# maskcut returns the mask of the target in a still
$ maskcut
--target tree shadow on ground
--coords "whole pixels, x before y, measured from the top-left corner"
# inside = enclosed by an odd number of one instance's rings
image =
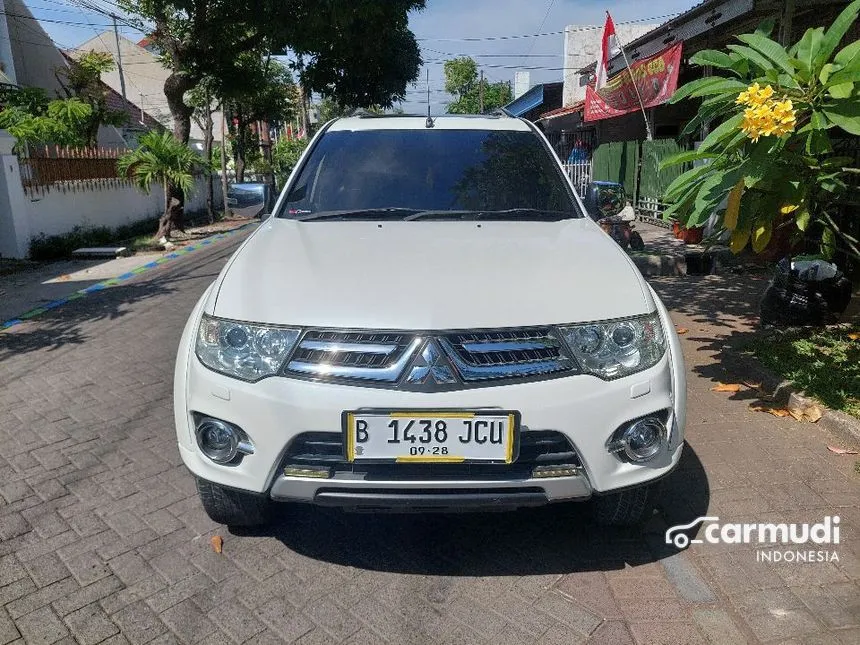
[[[568,503],[506,512],[415,514],[355,513],[306,505],[281,505],[282,517],[269,527],[253,531],[232,529],[242,535],[266,535],[276,537],[289,549],[320,561],[370,570],[437,576],[498,576],[550,574],[617,569],[656,561],[675,552],[660,546],[666,525],[689,522],[706,513],[710,497],[707,477],[695,451],[687,444],[678,468],[663,480],[658,500],[658,514],[642,529],[608,529],[593,523],[590,503]]]
[[[236,243],[222,246],[215,252],[194,256],[195,262],[178,261],[119,285],[91,293],[81,298],[73,300],[23,323],[0,332],[0,362],[12,357],[42,350],[55,351],[65,347],[98,340],[97,331],[90,332],[87,328],[91,323],[102,320],[117,320],[135,311],[135,306],[152,299],[173,294],[182,282],[189,280],[215,280],[225,260],[235,249]]]
[[[694,322],[723,327],[730,327],[740,323],[751,326],[757,325],[759,316],[758,305],[770,277],[762,274],[732,274],[727,275],[689,276],[670,278],[653,278],[648,280],[670,311],[690,316]]]
[[[69,302],[55,309],[25,321],[0,333],[0,361],[10,357],[40,350],[54,351],[69,345],[81,345],[93,337],[84,329],[87,324],[105,319],[114,320],[124,317],[133,311],[132,306],[142,301],[171,293],[175,290],[168,286],[152,282],[147,283],[112,287]]]

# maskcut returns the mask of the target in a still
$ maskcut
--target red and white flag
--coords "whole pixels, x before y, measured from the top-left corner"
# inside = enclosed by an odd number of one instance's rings
[[[617,54],[619,50],[617,38],[613,21],[608,11],[604,27],[602,40],[601,57],[597,64],[596,72],[595,89],[599,90],[607,84],[608,74],[609,61]]]

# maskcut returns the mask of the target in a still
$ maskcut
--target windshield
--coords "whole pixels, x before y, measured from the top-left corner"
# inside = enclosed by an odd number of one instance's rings
[[[462,216],[471,213],[502,219],[527,219],[549,214],[555,219],[581,216],[568,185],[555,161],[539,137],[529,131],[446,130],[401,130],[333,131],[325,133],[314,147],[291,189],[278,217],[315,219],[318,214],[332,213],[352,218],[368,217],[371,210],[378,217],[381,211],[394,218]]]

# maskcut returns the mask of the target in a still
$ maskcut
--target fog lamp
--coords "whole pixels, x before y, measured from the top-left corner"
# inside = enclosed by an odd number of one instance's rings
[[[209,417],[201,417],[198,422],[196,428],[196,438],[198,446],[205,456],[216,463],[225,464],[232,462],[240,454],[250,454],[254,452],[253,446],[241,430],[229,423]]]
[[[643,462],[654,458],[666,444],[667,438],[667,430],[661,419],[654,417],[647,417],[631,423],[620,435],[614,446],[614,452],[623,451],[627,458],[635,462]]]

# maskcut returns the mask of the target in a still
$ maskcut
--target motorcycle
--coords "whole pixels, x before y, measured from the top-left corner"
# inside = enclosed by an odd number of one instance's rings
[[[589,216],[624,249],[630,248],[635,251],[642,251],[645,247],[644,242],[640,234],[634,230],[635,211],[627,199],[623,187],[620,183],[601,181],[595,181],[588,184],[583,201]]]

